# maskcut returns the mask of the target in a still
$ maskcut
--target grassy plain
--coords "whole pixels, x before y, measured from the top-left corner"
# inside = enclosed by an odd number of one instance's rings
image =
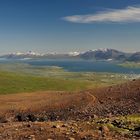
[[[95,88],[112,85],[124,82],[129,79],[128,75],[119,74],[107,73],[103,73],[83,72],[70,72],[66,71],[61,68],[57,67],[52,67],[32,66],[27,64],[21,63],[22,64],[16,63],[12,63],[14,64],[0,64],[0,94],[17,93],[27,92],[40,91],[47,91],[45,90],[54,91],[77,91]]]
[[[74,91],[87,89],[92,83],[91,82],[75,80],[67,80],[55,78],[48,77],[50,78],[44,77],[40,77],[24,75],[14,73],[6,72],[0,72],[0,94],[17,93],[27,92],[40,91],[48,90],[57,91]]]

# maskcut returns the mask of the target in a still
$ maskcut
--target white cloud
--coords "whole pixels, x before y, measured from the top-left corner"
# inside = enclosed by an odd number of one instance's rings
[[[136,22],[140,22],[140,7],[128,7],[124,9],[116,9],[108,10],[96,13],[96,14],[81,15],[77,15],[67,16],[63,18],[66,21],[77,23],[87,23],[104,22],[121,23],[127,23]]]

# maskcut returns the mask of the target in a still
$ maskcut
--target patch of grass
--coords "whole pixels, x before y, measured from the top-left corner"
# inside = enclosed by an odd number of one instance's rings
[[[90,82],[75,80],[67,80],[55,78],[40,77],[25,75],[17,74],[9,72],[0,72],[0,94],[18,93],[24,92],[41,91],[45,90],[60,91],[74,91],[83,90],[89,88],[89,84],[90,85],[92,84]]]
[[[97,123],[100,126],[106,126],[112,131],[113,131],[123,134],[130,134],[134,131],[137,131],[137,127],[139,130],[140,124],[140,114],[132,114],[134,115],[123,116],[112,118],[101,119],[97,120],[96,124]]]

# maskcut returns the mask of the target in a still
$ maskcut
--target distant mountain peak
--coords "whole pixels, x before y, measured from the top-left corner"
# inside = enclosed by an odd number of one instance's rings
[[[44,54],[38,53],[31,51],[26,52],[24,53],[20,52],[12,53],[1,56],[1,58],[13,59],[17,59],[36,58],[50,58],[54,59],[59,58],[57,59],[66,58],[78,58],[94,60],[102,60],[113,61],[111,60],[120,61],[129,61],[140,62],[140,52],[132,53],[127,53],[119,51],[114,49],[108,48],[101,48],[99,49],[90,50],[83,52],[76,52],[78,51],[63,54],[55,53],[48,53]]]
[[[70,52],[69,55],[72,56],[77,56],[81,53],[77,52]]]
[[[114,49],[105,48],[101,48],[101,49],[90,50],[85,52],[81,54],[81,57],[85,59],[89,59],[102,60],[115,60],[120,58],[123,59],[121,58],[125,59],[125,57],[126,57],[124,52],[121,52]]]

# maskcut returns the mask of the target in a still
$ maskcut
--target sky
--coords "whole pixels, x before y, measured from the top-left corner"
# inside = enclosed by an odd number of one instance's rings
[[[0,0],[0,54],[3,54],[11,52],[20,52],[33,51],[42,53],[55,52],[62,53],[78,51],[83,51],[96,49],[103,48],[110,48],[128,52],[133,52],[140,51],[140,0]]]

